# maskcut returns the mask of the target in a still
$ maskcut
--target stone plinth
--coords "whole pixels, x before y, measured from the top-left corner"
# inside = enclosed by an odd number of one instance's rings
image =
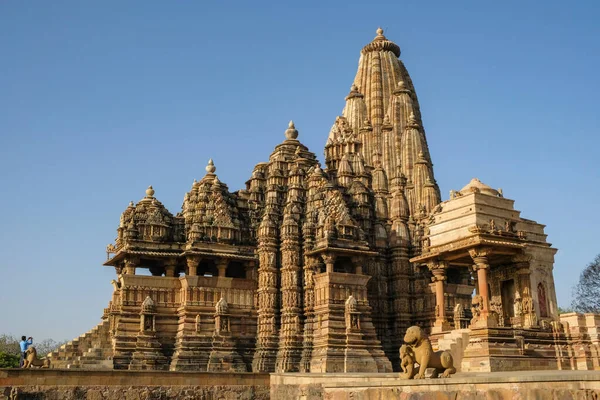
[[[92,399],[146,399],[171,398],[175,399],[191,398],[253,400],[265,400],[269,398],[269,374],[243,373],[171,372],[163,371],[89,370],[45,369],[0,369],[0,398],[9,398],[13,393],[16,399],[58,399],[69,400]]]
[[[271,400],[293,399],[314,400],[318,399],[357,400],[384,399],[388,400],[423,399],[499,399],[503,400],[522,399],[562,399],[569,400],[595,398],[600,395],[600,372],[574,371],[529,371],[525,374],[512,372],[477,374],[459,374],[447,379],[429,379],[415,380],[399,379],[398,373],[371,374],[271,374]]]
[[[370,308],[368,303],[366,285],[371,277],[365,275],[331,272],[325,272],[315,276],[315,320],[313,352],[311,362],[311,372],[391,372],[391,363],[386,357],[376,336],[376,332],[371,320]],[[347,311],[346,303],[351,295],[355,302],[354,311]]]
[[[469,343],[465,349],[462,360],[461,370],[465,372],[478,372],[550,370],[563,369],[570,369],[570,360],[566,338],[563,334],[536,329],[488,328],[472,328],[469,333]]]

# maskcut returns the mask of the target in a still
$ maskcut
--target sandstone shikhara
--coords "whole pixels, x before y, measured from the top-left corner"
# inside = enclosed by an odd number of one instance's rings
[[[574,368],[595,358],[590,352],[574,350],[573,343],[590,346],[576,328],[591,324],[573,317],[570,326],[559,321],[552,271],[555,251],[547,241],[541,224],[522,218],[504,194],[475,179],[443,202],[435,179],[415,87],[400,57],[400,48],[378,29],[375,39],[361,50],[358,70],[341,115],[336,117],[326,140],[324,166],[300,140],[296,125],[291,121],[268,160],[255,166],[244,189],[233,192],[217,176],[217,165],[209,159],[206,172],[185,195],[181,211],[175,215],[164,207],[151,185],[140,202],[130,203],[121,216],[116,241],[107,247],[108,259],[104,265],[115,268],[114,291],[100,325],[50,355],[53,367],[222,372],[388,372],[401,370],[399,352],[407,327],[417,324],[430,334],[433,345],[453,351],[455,368],[474,371]]]

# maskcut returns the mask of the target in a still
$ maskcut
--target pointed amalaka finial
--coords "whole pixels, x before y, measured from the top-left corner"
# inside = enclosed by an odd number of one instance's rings
[[[377,32],[376,30],[377,36],[383,36],[384,30],[380,27],[378,27]]]
[[[288,129],[285,132],[286,139],[297,139],[298,135],[298,131],[296,129],[293,121],[291,119],[288,125]]]
[[[149,186],[147,190],[146,191],[146,197],[151,198],[153,197],[155,192],[152,186]]]
[[[131,208],[135,207],[134,206],[134,202],[132,201],[130,201],[128,206]]]
[[[216,172],[216,167],[215,167],[212,159],[213,158],[209,159],[208,164],[205,168],[206,172],[210,174],[214,174],[215,170]]]

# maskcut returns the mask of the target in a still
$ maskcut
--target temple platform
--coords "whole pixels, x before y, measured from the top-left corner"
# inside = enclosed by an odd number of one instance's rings
[[[271,374],[271,400],[295,399],[310,400],[316,399],[355,400],[434,399],[438,400],[449,399],[499,399],[525,399],[529,400],[556,399],[595,399],[600,397],[600,371],[516,371],[510,372],[475,373],[459,373],[448,379],[434,379],[412,380],[399,379],[399,373],[358,374]]]
[[[194,398],[247,400],[252,399],[300,399],[304,400],[323,399],[339,400],[394,399],[553,399],[596,399],[600,397],[600,371],[524,371],[481,373],[459,373],[447,379],[402,380],[397,373],[313,373],[309,374],[293,373],[282,374],[149,371],[62,369],[0,369],[0,398],[12,399],[29,399],[36,398],[69,400],[73,399],[160,398]]]

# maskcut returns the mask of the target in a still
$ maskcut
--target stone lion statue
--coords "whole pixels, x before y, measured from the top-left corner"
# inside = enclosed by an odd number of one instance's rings
[[[50,360],[46,358],[42,360],[37,359],[37,352],[35,347],[31,346],[26,350],[22,368],[29,368],[33,366],[35,367],[50,368]]]
[[[414,359],[420,366],[419,371],[413,378],[420,379],[424,378],[426,369],[431,368],[435,369],[436,375],[442,373],[441,377],[448,377],[456,372],[453,363],[453,357],[449,351],[440,351],[434,352],[430,340],[423,330],[418,326],[411,326],[407,331],[403,341],[409,345],[414,353]]]

